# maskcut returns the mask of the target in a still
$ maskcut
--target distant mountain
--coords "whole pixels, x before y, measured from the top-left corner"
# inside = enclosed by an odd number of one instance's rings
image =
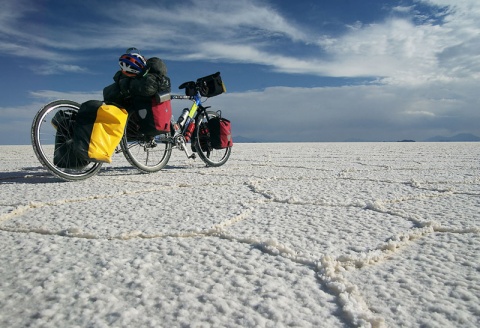
[[[461,133],[450,137],[440,136],[436,136],[422,141],[424,142],[480,142],[480,137],[469,133]],[[233,136],[233,143],[262,143],[289,142],[289,140],[262,140],[241,136]],[[375,140],[370,140],[358,138],[351,138],[341,141],[343,142],[353,143],[370,142],[379,142],[381,141]],[[385,140],[381,142],[414,142],[417,140],[409,139],[404,139],[402,140],[392,141]]]
[[[367,140],[358,138],[350,138],[343,141],[344,142],[368,142]]]
[[[451,137],[440,136],[436,136],[425,140],[425,141],[430,142],[476,142],[480,141],[480,137],[477,136],[472,134],[466,133],[460,133],[462,134],[458,134]]]

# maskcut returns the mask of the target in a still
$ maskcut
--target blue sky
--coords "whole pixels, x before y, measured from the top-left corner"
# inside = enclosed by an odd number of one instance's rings
[[[315,0],[309,1],[271,0],[99,1],[4,0],[0,14],[0,40],[4,77],[0,93],[0,144],[30,144],[30,126],[34,115],[43,104],[56,99],[71,99],[79,102],[102,98],[101,89],[111,83],[118,66],[118,58],[127,47],[138,47],[146,57],[160,57],[166,62],[175,93],[182,82],[220,71],[227,87],[228,93],[208,100],[207,104],[221,110],[232,122],[234,135],[262,141],[343,141],[355,139],[371,141],[388,141],[406,139],[422,140],[437,135],[450,136],[459,133],[480,134],[480,116],[478,90],[480,75],[480,2],[476,0],[361,0]],[[187,103],[178,101],[174,105],[175,117]]]

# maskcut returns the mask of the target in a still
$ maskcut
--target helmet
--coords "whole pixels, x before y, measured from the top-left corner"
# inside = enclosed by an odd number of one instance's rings
[[[138,53],[128,53],[123,55],[119,59],[119,64],[123,73],[128,76],[135,76],[142,73],[146,66],[146,62],[145,58]]]
[[[138,49],[134,47],[131,47],[127,49],[125,53],[128,54],[136,54],[140,55],[141,54],[139,50]]]

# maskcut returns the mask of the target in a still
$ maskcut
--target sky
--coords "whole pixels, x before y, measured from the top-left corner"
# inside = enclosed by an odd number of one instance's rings
[[[476,0],[367,0],[295,1],[251,0],[225,1],[221,0],[155,1],[92,1],[4,0],[0,14],[0,57],[4,63],[4,79],[0,93],[0,144],[30,144],[30,125],[35,114],[44,104],[57,99],[68,99],[81,102],[91,99],[102,99],[102,89],[113,82],[112,77],[119,68],[117,59],[128,47],[137,47],[147,57],[158,57],[166,62],[174,93],[182,93],[177,88],[180,83],[221,71],[228,93],[209,99],[206,104],[222,111],[223,116],[231,120],[233,135],[260,141],[312,141],[316,142],[422,140],[438,135],[451,136],[460,133],[470,133],[480,136],[478,88],[480,77],[480,2]],[[176,117],[189,104],[178,100],[173,106]]]

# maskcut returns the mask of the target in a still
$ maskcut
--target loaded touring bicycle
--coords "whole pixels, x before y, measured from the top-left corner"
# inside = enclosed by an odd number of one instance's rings
[[[217,73],[184,83],[178,88],[185,89],[185,95],[158,94],[151,100],[159,106],[152,106],[153,111],[166,111],[168,116],[166,126],[154,133],[142,129],[141,121],[145,113],[138,111],[127,112],[119,108],[108,108],[111,104],[101,104],[108,116],[111,111],[115,113],[113,121],[121,127],[120,135],[116,135],[118,142],[111,147],[110,152],[123,153],[130,164],[142,172],[157,172],[167,165],[173,149],[180,149],[189,159],[199,157],[208,166],[220,166],[226,163],[230,156],[233,143],[230,128],[230,122],[221,116],[221,111],[216,111],[202,105],[202,98],[215,96],[224,92],[225,88],[218,71]],[[81,108],[87,106],[70,100],[58,100],[49,103],[39,110],[32,123],[31,136],[34,151],[41,164],[54,175],[62,179],[71,181],[82,180],[96,175],[104,163],[110,159],[99,159],[89,157],[91,153],[78,145],[75,134],[79,129],[82,112]],[[170,100],[192,100],[190,108],[185,108],[177,121],[172,120]],[[83,156],[79,156],[79,149],[84,151]],[[122,120],[126,121],[122,127]],[[91,138],[95,135],[92,131]]]

